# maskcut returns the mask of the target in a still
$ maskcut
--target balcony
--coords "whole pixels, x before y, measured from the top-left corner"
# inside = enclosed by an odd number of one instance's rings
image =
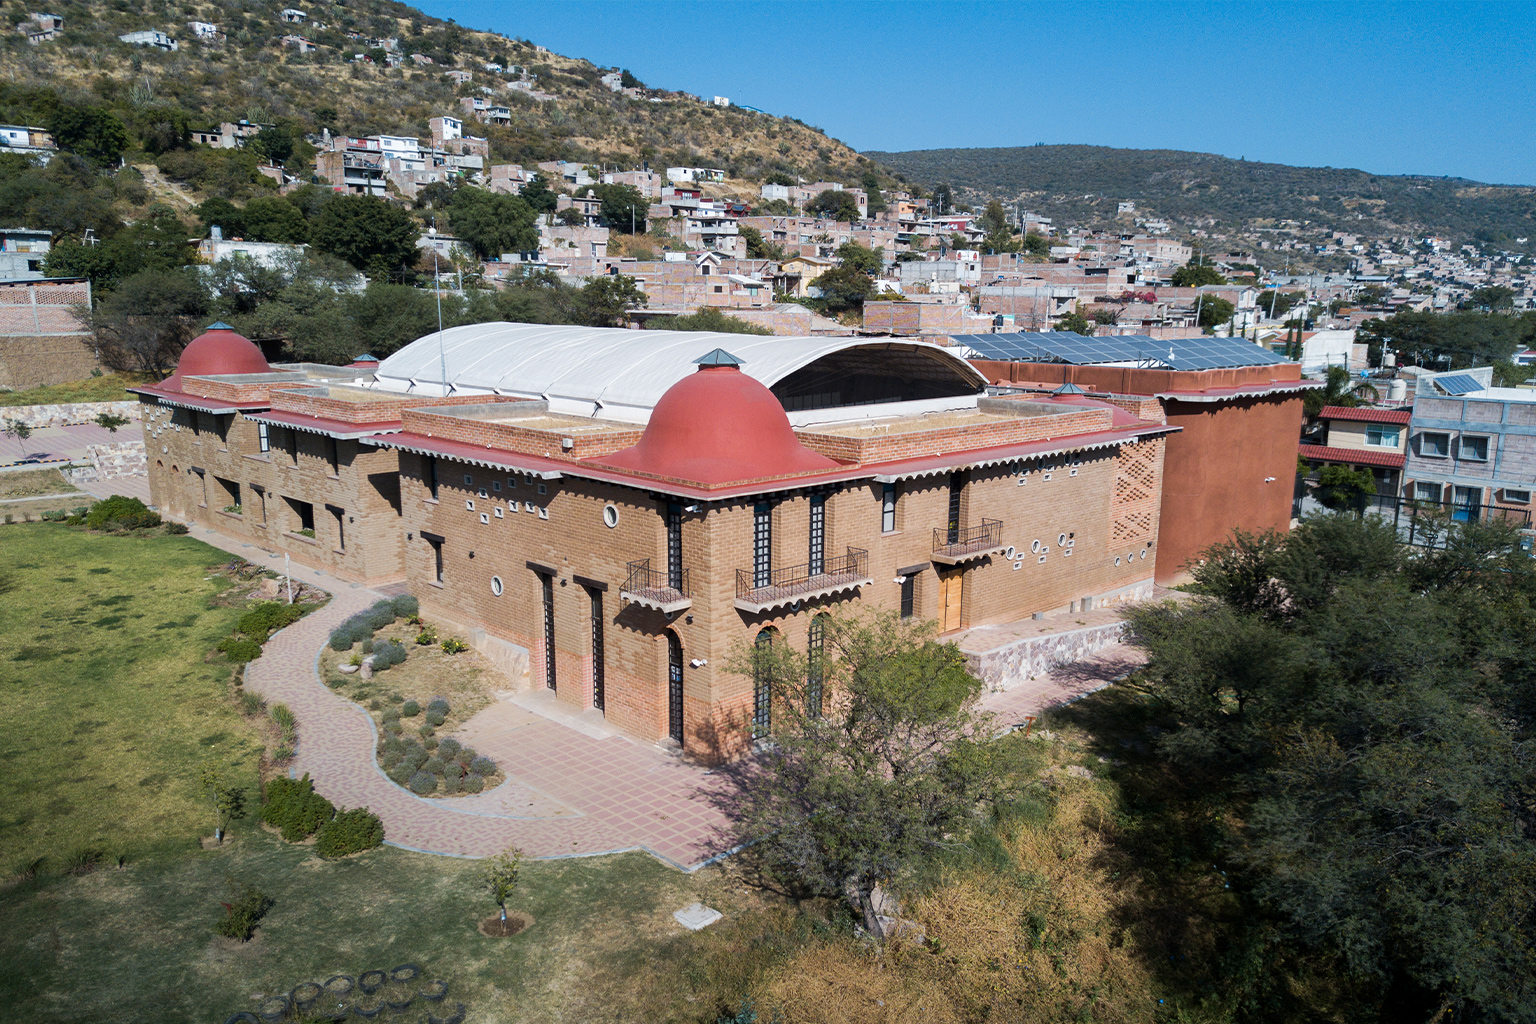
[[[649,559],[628,562],[629,576],[621,588],[620,595],[622,601],[654,609],[668,615],[676,614],[691,607],[690,571],[685,568],[675,575],[651,569]]]
[[[753,570],[737,569],[735,608],[755,614],[797,602],[829,596],[873,582],[868,570],[868,551],[849,547],[845,556],[827,558],[817,567],[809,563],[775,569],[762,578]]]
[[[1003,524],[1001,520],[983,519],[979,526],[957,529],[935,528],[933,532],[933,548],[931,560],[936,563],[953,565],[977,559],[1003,550],[1005,546],[1001,541]]]

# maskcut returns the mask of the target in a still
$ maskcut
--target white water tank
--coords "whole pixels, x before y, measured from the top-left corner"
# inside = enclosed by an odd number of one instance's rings
[[[1382,367],[1392,368],[1396,366],[1396,356],[1394,352],[1386,351],[1382,357]]]
[[[1390,401],[1402,401],[1406,399],[1407,393],[1407,383],[1403,379],[1397,378],[1389,381],[1386,398]]]

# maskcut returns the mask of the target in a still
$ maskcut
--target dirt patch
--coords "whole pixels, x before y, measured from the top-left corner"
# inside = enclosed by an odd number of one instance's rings
[[[504,922],[498,914],[482,919],[478,925],[478,932],[488,937],[505,938],[515,936],[528,928],[534,921],[531,915],[523,912],[509,912]]]

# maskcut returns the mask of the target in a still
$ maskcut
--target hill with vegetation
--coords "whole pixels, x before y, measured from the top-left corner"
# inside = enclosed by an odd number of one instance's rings
[[[286,122],[303,131],[426,136],[431,116],[460,113],[459,99],[489,89],[492,102],[512,108],[512,124],[486,128],[493,162],[575,161],[596,164],[703,165],[724,168],[732,178],[756,178],[778,169],[814,178],[848,178],[870,163],[843,144],[800,122],[734,107],[721,108],[679,92],[647,88],[638,97],[614,92],[598,80],[607,70],[582,59],[558,55],[527,40],[467,29],[390,0],[305,4],[309,24],[290,24],[281,20],[282,0],[220,0],[196,2],[105,0],[66,0],[47,9],[66,22],[60,38],[32,45],[21,32],[0,33],[0,79],[12,87],[0,101],[0,116],[10,123],[41,123],[48,104],[26,87],[35,87],[76,103],[104,104],[122,112],[131,128],[159,118],[185,116],[194,128],[215,127],[220,121]],[[167,32],[181,45],[176,53],[122,43],[119,34],[151,29]],[[369,40],[396,39],[404,65],[388,68]],[[15,2],[4,8],[3,26],[26,23],[30,8]],[[186,27],[194,19],[216,25],[222,39],[198,39]],[[300,53],[282,41],[293,33],[315,44],[315,53]],[[445,74],[456,69],[474,76],[458,85]],[[549,100],[507,87],[520,81]],[[430,64],[415,64],[411,53],[430,59]],[[502,72],[486,71],[487,63],[502,65]]]
[[[1536,240],[1536,187],[1491,185],[1459,178],[1377,175],[1354,169],[1297,167],[1174,150],[1137,150],[1081,145],[1042,145],[1033,147],[942,149],[864,154],[916,181],[951,184],[962,197],[1016,203],[1059,221],[1098,227],[1116,223],[1118,202],[1135,201],[1137,217],[1160,217],[1183,226],[1243,230],[1290,226],[1373,237],[1424,234],[1523,249],[1516,239]]]

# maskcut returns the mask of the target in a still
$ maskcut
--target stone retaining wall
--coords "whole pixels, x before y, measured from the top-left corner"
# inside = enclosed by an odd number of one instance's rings
[[[90,462],[89,466],[77,465],[65,471],[66,477],[76,484],[93,481],[147,475],[147,453],[142,439],[88,446],[86,450]]]
[[[968,667],[991,691],[1007,690],[1058,667],[1079,661],[1105,648],[1121,642],[1126,628],[1123,621],[1024,639],[1004,646],[981,652],[964,651]]]
[[[0,419],[7,419],[21,422],[35,429],[94,422],[97,417],[105,413],[123,417],[135,422],[140,420],[140,402],[128,401],[52,404],[8,407],[0,407]]]

